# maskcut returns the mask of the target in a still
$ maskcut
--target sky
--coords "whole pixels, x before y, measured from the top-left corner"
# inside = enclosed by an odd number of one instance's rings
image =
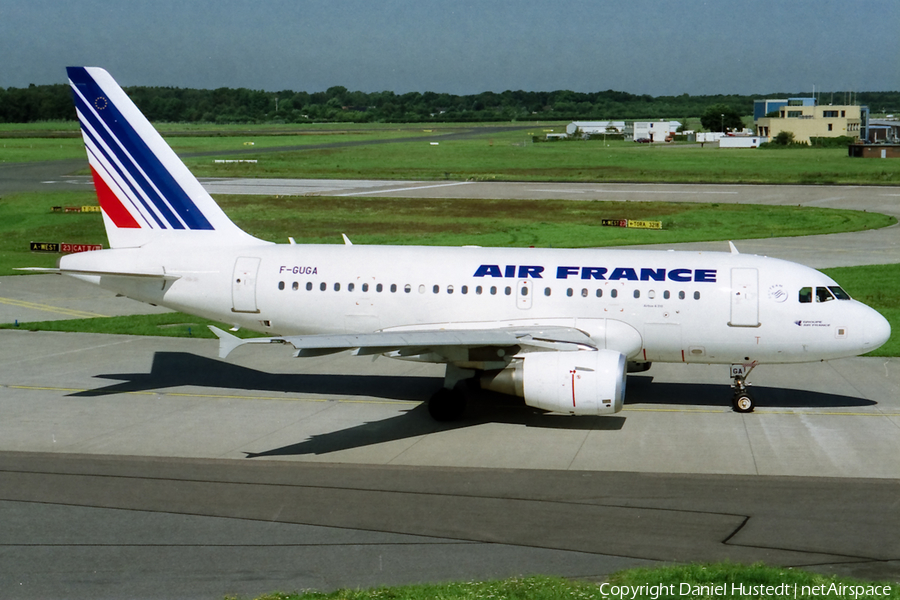
[[[105,67],[121,85],[316,91],[342,85],[352,91],[434,92],[464,95],[508,90],[549,91],[565,89],[583,92],[611,90],[654,95],[768,94],[781,92],[900,91],[900,0],[885,0],[213,0],[0,0],[0,88],[65,82],[66,65]]]

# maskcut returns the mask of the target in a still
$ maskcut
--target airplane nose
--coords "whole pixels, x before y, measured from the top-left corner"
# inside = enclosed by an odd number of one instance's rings
[[[878,348],[887,342],[891,334],[891,328],[890,324],[885,317],[873,309],[867,307],[870,310],[865,321],[864,352],[869,352]]]

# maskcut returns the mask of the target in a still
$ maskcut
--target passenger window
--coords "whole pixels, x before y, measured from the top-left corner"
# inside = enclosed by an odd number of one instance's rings
[[[491,286],[490,290],[490,294],[492,295],[496,295],[497,291],[497,290],[496,286]]]
[[[383,285],[379,283],[379,284],[376,285],[376,291],[377,293],[381,293],[383,290]]]
[[[404,292],[407,293],[411,293],[412,289],[411,285],[410,284],[406,284],[404,287]],[[394,287],[392,284],[392,292]]]
[[[285,288],[285,283],[284,281],[280,281],[278,284],[278,289],[280,290],[284,290]]]
[[[618,294],[617,288],[616,290],[615,288],[610,291],[610,297],[613,298],[617,298]]]
[[[655,299],[656,295],[655,294],[655,290],[650,290],[648,293],[648,298],[651,299]]]
[[[327,283],[323,282],[320,285],[320,289],[321,291],[325,291],[327,288]]]
[[[701,296],[700,292],[699,291],[695,291],[693,295],[693,297],[695,300],[699,300]]]
[[[452,285],[448,285],[447,288],[447,293],[449,294],[453,294],[454,290],[454,288]]]
[[[603,294],[603,290],[598,288],[596,291],[596,296],[597,298],[601,298]]]
[[[799,303],[812,303],[812,287],[805,287],[800,289],[799,296]]]
[[[512,291],[512,289],[510,286],[506,286],[504,291],[507,296],[511,295]]]
[[[439,285],[434,285],[433,288],[433,292],[434,294],[438,294],[439,292]]]
[[[545,287],[544,291],[544,295],[548,297],[551,296],[551,288],[547,287]]]
[[[364,283],[363,285],[362,283],[361,290],[363,292],[368,292],[369,286],[369,284],[368,283]]]
[[[313,286],[312,282],[307,282],[306,286],[306,290],[310,292],[313,288]]]
[[[355,288],[355,284],[354,283],[350,283],[349,285],[348,283],[348,288],[347,288],[349,292],[353,292]]]
[[[841,287],[837,286],[829,286],[829,289],[834,295],[838,300],[851,300],[851,298]]]
[[[825,287],[816,287],[816,302],[827,302],[835,299],[829,290]]]
[[[640,290],[634,290],[633,297],[636,299],[640,298]]]
[[[475,291],[476,295],[481,295],[483,290],[482,286],[476,286]]]
[[[581,292],[582,297],[587,297],[588,295],[588,290],[585,288],[583,288]]]
[[[566,293],[568,297],[572,297],[573,295],[573,290],[572,288],[568,288]]]
[[[667,300],[670,299],[671,294],[670,293],[667,289],[663,294],[663,298]]]
[[[420,284],[418,290],[420,294],[424,294],[426,290],[426,286],[424,284]]]
[[[299,282],[293,282],[292,286],[292,290],[295,291],[299,290]]]
[[[468,286],[464,285],[461,288],[461,292],[464,296],[465,295],[468,293]]]
[[[527,286],[523,286],[521,289],[521,295],[523,296],[527,296],[528,294],[528,288]]]
[[[341,287],[340,283],[335,283],[334,286],[334,290],[335,292],[339,292],[341,288]]]
[[[684,291],[679,291],[678,295],[679,299],[683,300],[686,296]]]

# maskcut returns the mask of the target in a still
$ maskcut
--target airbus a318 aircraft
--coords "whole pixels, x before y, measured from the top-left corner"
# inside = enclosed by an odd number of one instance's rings
[[[344,352],[447,364],[444,386],[429,401],[429,412],[440,421],[461,417],[471,386],[521,396],[527,405],[548,411],[585,415],[612,414],[623,408],[627,373],[647,370],[653,362],[722,364],[730,367],[734,411],[754,410],[745,379],[755,365],[811,362],[859,355],[881,346],[890,336],[890,325],[878,312],[848,296],[832,279],[813,269],[782,260],[730,252],[690,252],[629,250],[380,246],[275,244],[250,236],[231,221],[107,72],[100,68],[72,67],[67,70],[111,249],[62,256],[58,271],[132,298],[267,334],[246,341],[215,327],[222,359],[243,344],[282,343],[295,347],[298,358]]]

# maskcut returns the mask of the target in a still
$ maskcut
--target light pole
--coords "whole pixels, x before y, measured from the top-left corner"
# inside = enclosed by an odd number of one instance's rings
[[[724,127],[724,114],[721,114],[721,131],[724,135],[725,132]]]

